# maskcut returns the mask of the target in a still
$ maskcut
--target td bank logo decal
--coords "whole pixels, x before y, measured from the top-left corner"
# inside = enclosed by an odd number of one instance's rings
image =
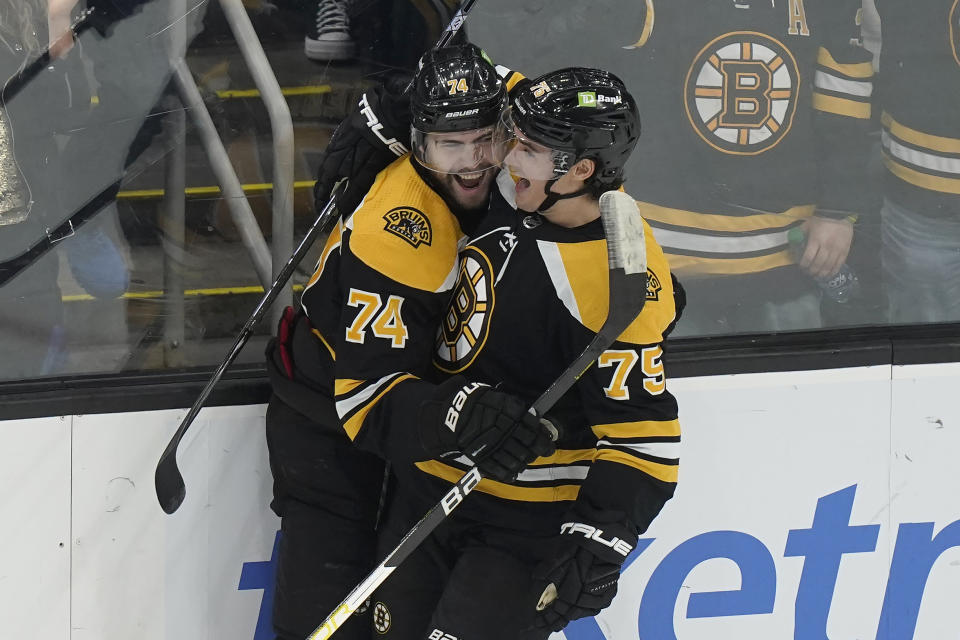
[[[783,139],[790,129],[796,109],[800,82],[798,66],[791,52],[777,40],[764,34],[744,31],[731,33],[718,37],[703,48],[692,63],[685,82],[685,107],[690,122],[700,137],[712,147],[724,153],[740,155],[756,155],[774,147]]]

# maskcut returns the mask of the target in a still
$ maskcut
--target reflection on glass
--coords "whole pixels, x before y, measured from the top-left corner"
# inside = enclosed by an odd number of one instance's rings
[[[531,76],[570,65],[602,67],[622,77],[639,101],[644,133],[627,169],[626,190],[637,199],[688,294],[689,306],[674,337],[801,330],[853,325],[960,320],[960,10],[955,0],[907,3],[884,0],[687,0],[515,2],[484,0],[469,15],[465,33],[500,63]],[[261,281],[213,165],[198,114],[188,111],[171,73],[178,43],[263,237],[271,243],[272,139],[268,115],[218,1],[149,2],[105,35],[87,30],[72,47],[47,32],[76,18],[81,7],[69,1],[25,0],[0,5],[0,77],[12,77],[54,40],[57,57],[18,95],[0,107],[0,275],[15,273],[0,288],[0,380],[217,364],[261,294]],[[243,0],[287,101],[296,133],[294,228],[301,235],[315,214],[312,185],[328,136],[360,96],[386,70],[411,69],[451,16],[456,3],[319,0],[308,2]],[[822,285],[846,271],[857,275],[857,293],[835,299]],[[95,213],[83,225],[51,232],[85,209]],[[294,281],[298,290],[309,276],[313,258],[306,259]],[[258,363],[262,349],[252,343],[240,359]],[[184,173],[183,194],[170,177],[180,162]],[[67,15],[47,16],[67,4]]]

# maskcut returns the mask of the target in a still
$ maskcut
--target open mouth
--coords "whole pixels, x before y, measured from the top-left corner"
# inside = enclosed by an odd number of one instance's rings
[[[515,185],[515,191],[518,193],[524,192],[526,190],[530,187],[530,182],[525,178],[519,178]]]
[[[480,187],[483,180],[483,172],[474,172],[476,173],[456,174],[453,176],[460,187],[468,191],[474,190]]]

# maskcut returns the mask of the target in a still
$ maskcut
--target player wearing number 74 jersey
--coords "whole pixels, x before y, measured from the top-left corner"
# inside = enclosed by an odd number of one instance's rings
[[[341,220],[327,240],[317,270],[302,294],[302,312],[288,313],[268,351],[268,368],[274,392],[267,413],[267,439],[275,487],[272,507],[282,520],[273,614],[274,629],[281,639],[303,640],[376,563],[375,532],[386,458],[398,465],[454,452],[470,457],[487,475],[509,477],[535,457],[554,450],[547,432],[517,399],[484,386],[459,382],[436,386],[427,379],[436,327],[457,274],[457,252],[486,211],[499,156],[492,145],[492,132],[506,103],[508,84],[475,46],[465,45],[428,52],[415,79],[411,101],[413,131],[409,138],[395,131],[383,143],[408,140],[414,149],[381,171],[356,211],[341,211]],[[411,431],[396,427],[394,417],[414,414],[426,400],[448,406],[455,420],[443,414]],[[370,637],[369,614],[352,617],[338,632],[338,640],[363,640]],[[377,122],[373,114],[364,114],[362,127]]]

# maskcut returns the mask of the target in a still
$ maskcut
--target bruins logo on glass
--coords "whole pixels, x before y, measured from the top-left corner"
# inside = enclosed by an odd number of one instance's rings
[[[387,607],[381,602],[377,602],[374,608],[373,615],[373,620],[376,631],[380,634],[384,634],[390,629],[392,622],[392,616]]]
[[[648,277],[646,296],[646,301],[659,301],[659,294],[662,289],[662,285],[657,275],[651,270],[649,268],[647,273]]]
[[[949,19],[951,43],[954,57],[958,65],[960,65],[960,0],[955,0],[951,10]]]
[[[417,249],[421,244],[430,245],[432,241],[432,229],[428,218],[420,211],[411,207],[397,207],[388,212],[382,217],[386,222],[385,230],[401,238]]]
[[[700,137],[713,148],[725,153],[740,155],[756,155],[775,147],[790,130],[796,109],[800,80],[798,65],[790,51],[775,38],[756,32],[734,32],[716,38],[700,51],[688,72],[685,84],[685,106],[689,120]]]
[[[488,257],[475,247],[469,245],[461,254],[460,270],[447,311],[441,323],[436,342],[435,363],[439,369],[452,373],[461,371],[470,364],[482,348],[488,333],[491,314],[494,306],[493,271]]]

